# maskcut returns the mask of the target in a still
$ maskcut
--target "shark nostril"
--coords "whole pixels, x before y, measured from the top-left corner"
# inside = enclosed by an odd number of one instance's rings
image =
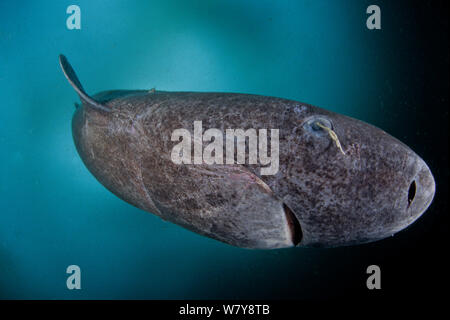
[[[286,219],[291,236],[291,241],[293,242],[294,246],[296,246],[301,242],[303,235],[301,227],[299,222],[295,215],[292,211],[287,205],[283,203],[283,208],[285,213]]]
[[[414,179],[409,186],[408,195],[408,207],[410,206],[414,199],[416,192],[416,183]]]

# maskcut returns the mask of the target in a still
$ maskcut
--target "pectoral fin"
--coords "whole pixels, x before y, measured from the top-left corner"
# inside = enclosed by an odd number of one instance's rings
[[[71,85],[79,95],[82,102],[87,106],[95,109],[105,111],[110,113],[111,109],[104,105],[96,101],[89,96],[84,90],[75,72],[65,56],[61,54],[59,57],[59,62],[65,76]]]
[[[163,218],[181,225],[196,232],[238,247],[267,249],[289,247],[296,246],[302,239],[301,227],[293,212],[272,191],[269,186],[258,177],[244,168],[239,166],[216,165],[212,167],[206,165],[188,166],[183,169],[168,163],[159,173],[149,175],[150,171],[144,167],[143,174],[143,181],[160,211]],[[168,175],[179,178],[172,181],[167,180]],[[192,193],[185,192],[192,189]]]

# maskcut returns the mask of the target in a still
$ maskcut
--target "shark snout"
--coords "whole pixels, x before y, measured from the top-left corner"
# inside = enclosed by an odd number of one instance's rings
[[[415,169],[411,178],[408,188],[404,193],[406,197],[406,208],[407,218],[405,222],[405,227],[411,224],[423,214],[432,202],[435,192],[435,181],[431,172],[431,171],[425,162],[419,157],[417,157],[415,163]]]

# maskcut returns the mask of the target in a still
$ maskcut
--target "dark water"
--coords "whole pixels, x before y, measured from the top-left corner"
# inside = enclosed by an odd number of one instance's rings
[[[382,14],[382,30],[370,31],[366,27],[368,1],[229,1],[52,1],[0,2],[0,293],[0,298],[76,299],[81,298],[159,298],[308,298],[423,295],[442,285],[447,273],[441,262],[448,225],[448,39],[448,26],[445,7],[437,1],[414,4],[402,1],[378,1]],[[220,91],[253,93],[299,100],[372,123],[406,143],[428,163],[437,181],[437,194],[429,210],[412,226],[391,238],[372,244],[334,249],[289,249],[270,251],[255,251],[236,248],[192,233],[133,207],[111,194],[88,172],[76,152],[71,135],[71,117],[78,98],[63,76],[57,61],[58,53],[64,53],[74,65],[88,93],[111,89],[151,89],[174,91]],[[382,272],[382,291],[370,293],[366,288],[366,267],[372,264],[380,265]],[[67,290],[65,268],[74,263],[82,269],[82,290]],[[71,3],[81,7],[81,30],[67,30],[66,9]]]

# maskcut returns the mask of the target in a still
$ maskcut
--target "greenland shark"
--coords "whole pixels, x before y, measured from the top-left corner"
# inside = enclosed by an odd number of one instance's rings
[[[407,146],[382,130],[364,122],[301,102],[286,99],[250,94],[206,92],[168,92],[156,90],[124,90],[104,91],[92,96],[87,94],[66,58],[60,54],[59,61],[66,78],[78,94],[82,102],[75,111],[72,121],[72,131],[76,149],[87,168],[107,189],[130,204],[202,235],[236,246],[245,248],[272,249],[298,246],[313,247],[332,247],[365,243],[386,238],[407,227],[425,212],[434,197],[435,183],[427,164]],[[264,172],[270,166],[274,169]]]

